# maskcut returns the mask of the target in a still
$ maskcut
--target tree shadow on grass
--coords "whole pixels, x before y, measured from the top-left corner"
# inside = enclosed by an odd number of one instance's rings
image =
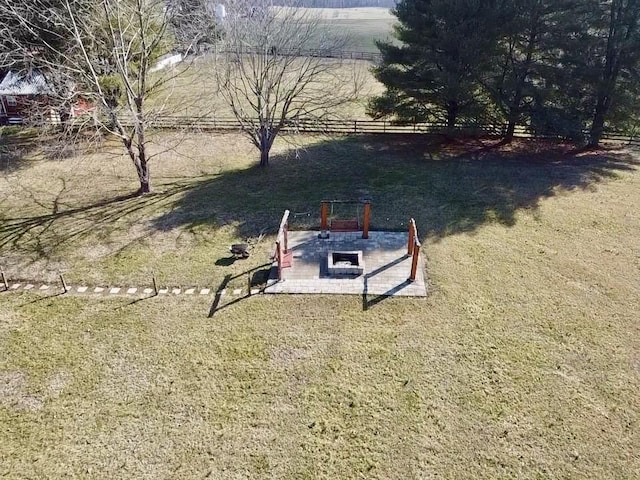
[[[183,196],[177,197],[169,209],[153,223],[156,229],[167,230],[183,226],[210,225],[233,225],[239,237],[247,238],[276,231],[283,211],[288,208],[292,213],[290,223],[292,229],[317,229],[319,225],[319,206],[322,199],[372,199],[372,230],[405,230],[410,217],[416,218],[421,236],[438,239],[453,234],[473,231],[485,223],[496,222],[508,226],[514,225],[519,209],[536,210],[541,200],[564,191],[587,189],[604,180],[615,178],[620,172],[636,170],[638,165],[631,152],[622,149],[576,152],[571,144],[547,141],[520,140],[504,146],[496,140],[461,140],[445,143],[435,137],[397,136],[375,136],[343,137],[317,143],[300,152],[274,156],[268,169],[252,168],[227,172],[195,182]],[[349,218],[357,214],[353,206],[337,207],[334,215]]]
[[[134,194],[121,195],[73,208],[65,208],[59,200],[65,191],[65,182],[52,202],[44,204],[39,201],[36,194],[25,190],[21,193],[30,197],[30,201],[50,210],[50,212],[39,215],[29,215],[22,217],[3,217],[0,226],[0,251],[5,250],[34,252],[41,258],[46,258],[50,252],[73,239],[94,233],[96,230],[125,218],[132,224],[135,220],[165,209],[172,197],[180,195],[189,189],[192,181],[181,181],[166,187],[156,193],[140,197]],[[63,221],[64,229],[54,228]]]
[[[0,129],[0,173],[4,174],[8,174],[16,171],[23,167],[27,164],[26,158],[33,152],[36,147],[36,143],[32,140],[33,134],[26,131],[19,131],[7,133],[6,131]]]

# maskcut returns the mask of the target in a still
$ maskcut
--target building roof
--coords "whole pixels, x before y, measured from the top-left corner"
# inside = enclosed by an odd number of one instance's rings
[[[9,71],[0,84],[0,95],[35,95],[48,93],[49,89],[45,78],[43,74],[37,71],[33,71],[25,75],[13,71]]]

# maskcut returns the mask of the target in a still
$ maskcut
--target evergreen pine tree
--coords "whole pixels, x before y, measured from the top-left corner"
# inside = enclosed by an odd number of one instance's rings
[[[374,70],[375,77],[385,85],[386,91],[370,103],[369,113],[375,117],[393,116],[397,121],[430,121],[443,122],[451,129],[463,118],[478,118],[486,109],[486,101],[481,95],[478,80],[479,74],[486,69],[495,52],[500,24],[504,21],[503,2],[498,0],[402,0],[394,11],[399,23],[395,29],[395,36],[398,42],[379,42],[378,46],[383,56],[382,64]]]

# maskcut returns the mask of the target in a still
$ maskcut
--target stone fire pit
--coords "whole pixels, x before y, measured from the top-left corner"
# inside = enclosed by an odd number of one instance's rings
[[[329,276],[358,276],[363,274],[364,269],[363,251],[328,251],[328,272]]]

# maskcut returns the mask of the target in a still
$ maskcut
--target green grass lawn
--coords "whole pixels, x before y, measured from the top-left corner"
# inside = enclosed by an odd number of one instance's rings
[[[297,151],[278,143],[270,170],[255,169],[256,154],[235,134],[161,139],[174,147],[154,163],[156,194],[141,199],[119,198],[136,189],[132,169],[123,158],[97,152],[51,162],[26,149],[0,159],[0,263],[13,276],[52,278],[63,269],[73,281],[140,283],[154,270],[169,284],[214,284],[265,262],[283,209],[293,211],[293,228],[316,225],[321,198],[373,198],[373,228],[404,229],[410,215],[416,218],[424,247],[431,294],[426,299],[379,299],[366,310],[360,297],[256,296],[222,306],[209,319],[210,297],[132,299],[0,293],[0,474],[12,478],[409,478],[637,478],[639,470],[640,372],[638,313],[640,309],[640,215],[640,177],[637,153],[623,149],[571,154],[567,145],[523,142],[510,147],[487,148],[489,144],[440,144],[401,137],[305,138]],[[223,263],[229,242],[248,238],[256,246],[248,262]]]

